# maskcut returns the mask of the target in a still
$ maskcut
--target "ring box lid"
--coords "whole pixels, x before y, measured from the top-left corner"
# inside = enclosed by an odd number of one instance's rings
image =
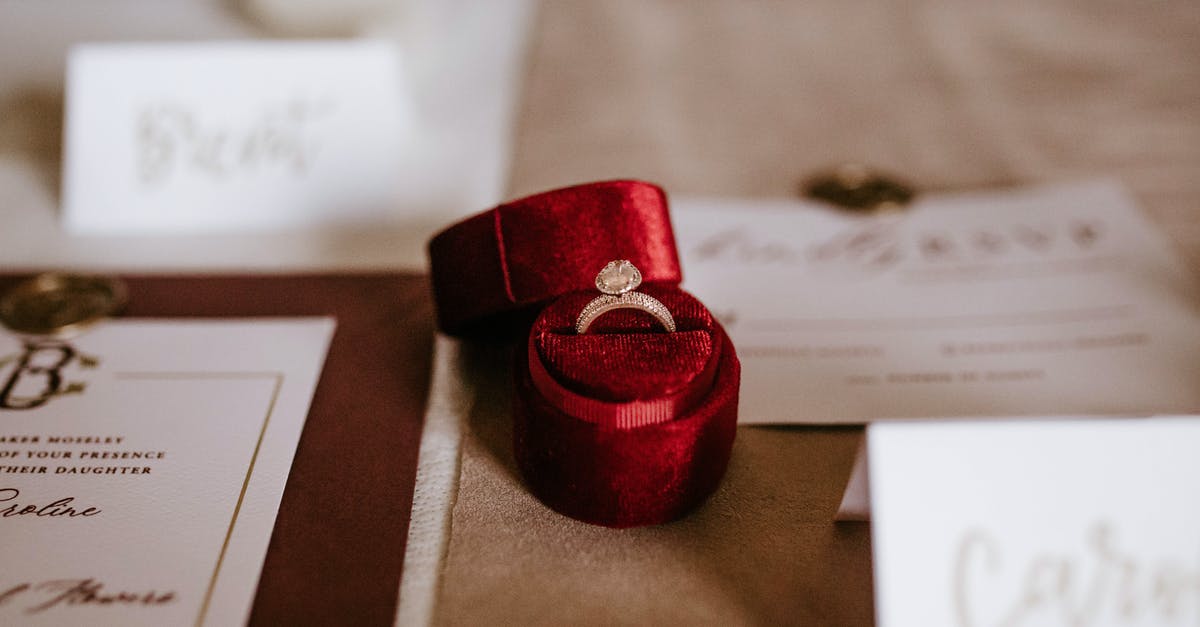
[[[492,333],[512,327],[512,320],[529,321],[541,306],[566,292],[595,289],[595,276],[610,260],[627,259],[639,268],[645,282],[678,286],[682,275],[665,193],[657,185],[635,180],[614,180],[562,188],[511,201],[452,225],[435,236],[429,243],[432,283],[440,330],[453,335]]]

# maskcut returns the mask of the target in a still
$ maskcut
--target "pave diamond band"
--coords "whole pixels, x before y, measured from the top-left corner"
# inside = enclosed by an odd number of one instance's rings
[[[609,263],[597,276],[596,285],[604,293],[588,303],[580,313],[576,322],[576,332],[583,334],[598,317],[612,310],[626,308],[637,309],[650,314],[669,332],[677,330],[672,315],[665,305],[658,300],[644,293],[633,291],[641,282],[641,273],[628,260],[618,260]]]

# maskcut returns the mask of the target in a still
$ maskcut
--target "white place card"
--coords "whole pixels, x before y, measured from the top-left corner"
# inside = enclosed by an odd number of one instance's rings
[[[881,627],[992,627],[1007,626],[1182,627],[1200,624],[1200,501],[1195,483],[1200,471],[1200,416],[1163,418],[980,422],[875,423],[866,428],[877,624]]]
[[[1192,277],[1119,186],[1104,182],[1019,190],[929,197],[903,212],[866,218],[799,201],[679,201],[674,218],[685,274],[685,285],[723,319],[743,363],[740,420],[744,423],[857,423],[884,418],[1019,415],[1192,413],[1200,410],[1200,322]]]
[[[10,336],[0,336],[0,556],[0,625],[234,625],[247,620],[288,473],[333,330],[332,319],[198,322],[132,320],[107,323],[72,341],[23,345]]]
[[[283,230],[332,225],[347,227],[394,222],[400,155],[412,115],[408,99],[402,96],[397,46],[378,41],[143,44],[85,44],[71,49],[68,68],[62,197],[64,224],[72,232],[92,234]]]

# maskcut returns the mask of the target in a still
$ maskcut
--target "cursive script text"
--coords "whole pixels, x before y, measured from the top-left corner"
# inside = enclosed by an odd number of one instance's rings
[[[246,126],[203,124],[198,113],[178,105],[166,104],[146,107],[138,114],[136,139],[139,180],[146,185],[162,184],[174,175],[197,174],[214,181],[228,180],[236,176],[271,170],[286,172],[299,177],[307,172],[319,149],[316,133],[320,121],[329,116],[334,107],[330,101],[298,98],[265,109]]]
[[[1028,561],[1009,570],[1001,543],[987,531],[974,529],[965,534],[959,543],[954,564],[952,598],[957,624],[963,627],[1017,627],[1023,625],[1061,625],[1075,627],[1091,625],[1195,625],[1200,619],[1200,555],[1189,565],[1179,555],[1153,561],[1118,547],[1110,524],[1099,522],[1089,530],[1084,552],[1073,553],[1044,551],[1033,554]],[[1017,586],[1002,585],[1013,581]]]
[[[24,611],[29,614],[37,614],[56,607],[85,605],[104,606],[155,606],[167,604],[177,600],[176,592],[151,590],[143,592],[115,591],[106,590],[104,584],[92,578],[54,580],[37,583],[26,582],[0,590],[0,606],[17,603],[19,599],[25,601]]]
[[[63,497],[44,505],[33,504],[29,503],[23,504],[16,502],[21,492],[15,488],[0,488],[0,518],[5,518],[26,516],[41,517],[64,517],[71,518],[96,516],[103,512],[100,508],[92,507],[77,507],[74,503],[74,497]]]
[[[761,236],[744,227],[731,227],[708,236],[696,245],[693,252],[700,261],[718,261],[754,265],[810,266],[816,269],[852,269],[862,272],[881,272],[906,264],[935,265],[939,264],[994,263],[1032,256],[1036,259],[1058,256],[1092,253],[1103,239],[1105,228],[1099,221],[1073,220],[1058,224],[1019,224],[969,229],[959,232],[920,230],[911,233],[902,220],[882,219],[855,224],[826,239],[813,242],[796,242],[785,238]]]

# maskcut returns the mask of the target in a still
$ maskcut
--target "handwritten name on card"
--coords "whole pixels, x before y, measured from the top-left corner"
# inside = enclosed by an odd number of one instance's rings
[[[866,445],[878,618],[880,627],[919,625],[932,627],[1109,626],[1189,626],[1200,624],[1200,496],[1194,483],[1200,472],[1200,417],[1166,418],[876,424],[869,426]]]
[[[264,105],[239,127],[205,123],[202,113],[183,105],[164,103],[144,106],[136,115],[136,164],[139,183],[145,188],[170,185],[173,178],[204,177],[213,182],[228,181],[237,177],[255,177],[273,169],[290,174],[298,182],[306,179],[322,149],[322,126],[336,111],[336,100],[298,97]]]
[[[325,225],[387,223],[396,211],[396,177],[412,112],[401,90],[401,71],[396,47],[379,41],[289,42],[83,45],[72,50],[69,64],[63,198],[65,226],[75,232],[98,233],[281,229]]]
[[[965,626],[1042,624],[1048,619],[1062,625],[1139,624],[1164,625],[1195,623],[1200,614],[1200,554],[1146,556],[1124,547],[1120,528],[1109,521],[1099,520],[1078,530],[1079,537],[1069,546],[1044,547],[1027,554],[1020,563],[1012,558],[1013,549],[983,524],[965,531],[959,539],[952,568],[951,602],[956,623]],[[1018,546],[1015,552],[1026,553]]]

